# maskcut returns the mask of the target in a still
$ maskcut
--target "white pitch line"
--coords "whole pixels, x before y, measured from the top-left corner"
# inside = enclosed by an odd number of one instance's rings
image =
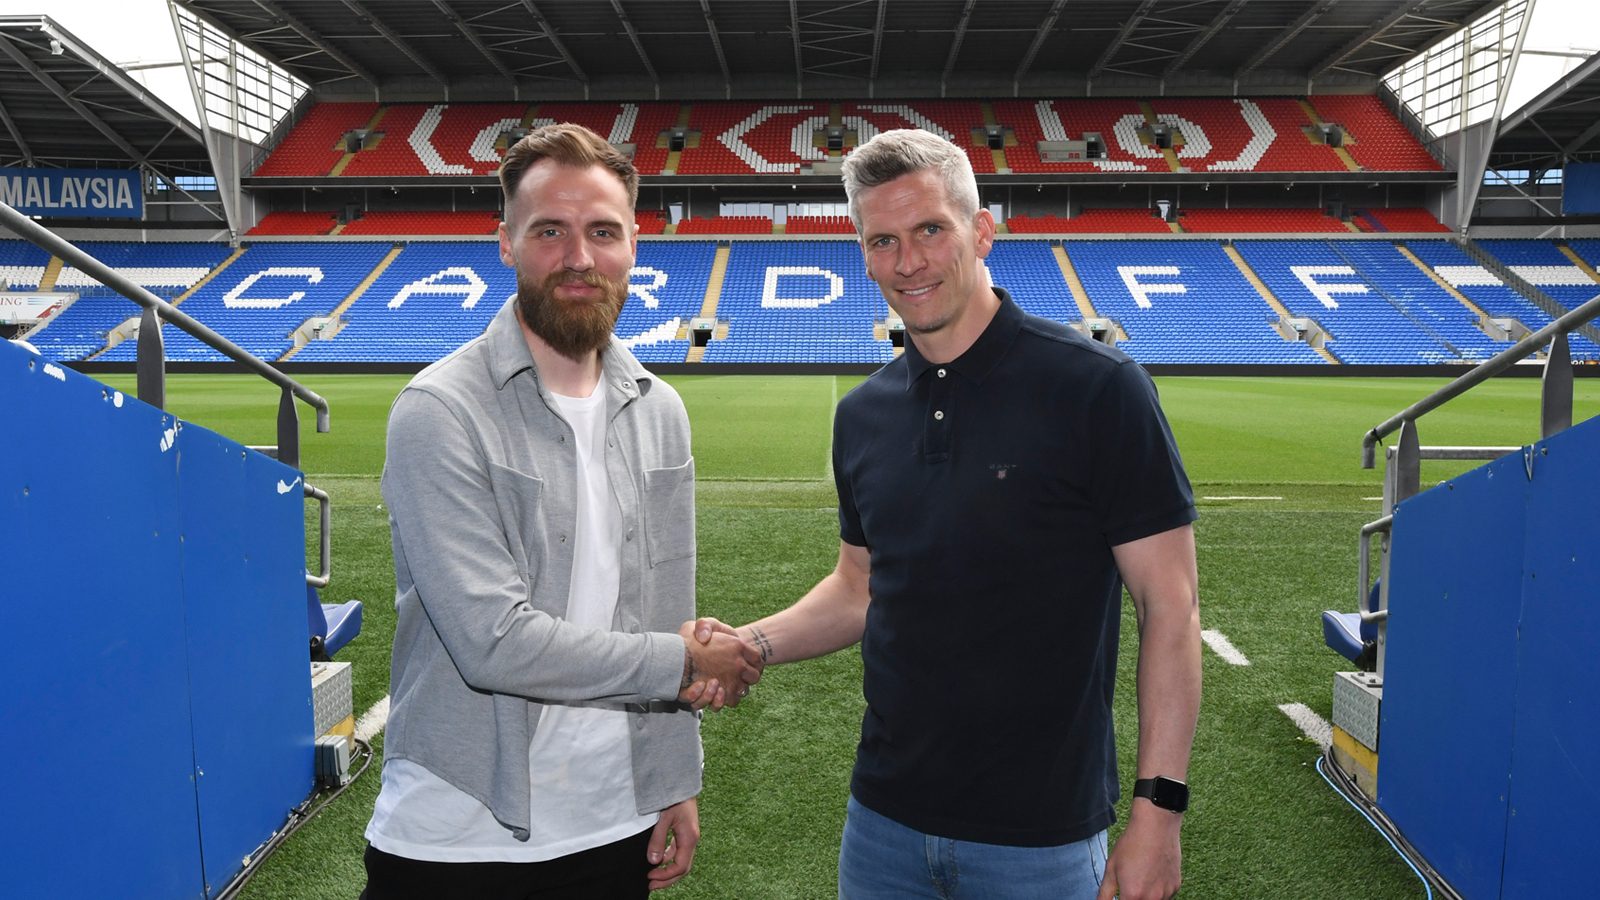
[[[368,742],[375,736],[383,731],[386,725],[390,710],[390,695],[385,695],[364,713],[355,724],[354,735],[357,739]]]
[[[1373,497],[1364,497],[1360,499],[1367,501],[1380,501],[1384,498],[1381,496],[1377,496]]]
[[[1237,666],[1249,666],[1250,662],[1247,657],[1238,650],[1223,633],[1213,630],[1202,630],[1201,635],[1203,640],[1215,653],[1226,661]]]
[[[1306,735],[1317,743],[1326,753],[1332,741],[1332,726],[1313,710],[1301,703],[1279,704],[1278,708],[1288,716]]]
[[[1204,496],[1200,499],[1209,500],[1249,500],[1272,501],[1282,501],[1284,498],[1280,496]]]

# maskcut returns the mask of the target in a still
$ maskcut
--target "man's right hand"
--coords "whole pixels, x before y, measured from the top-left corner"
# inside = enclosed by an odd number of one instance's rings
[[[704,640],[695,634],[696,622],[690,621],[678,629],[686,648],[684,673],[678,698],[699,710],[708,705],[719,710],[723,705],[737,706],[739,701],[760,678],[762,663],[761,653],[736,635],[721,629]]]

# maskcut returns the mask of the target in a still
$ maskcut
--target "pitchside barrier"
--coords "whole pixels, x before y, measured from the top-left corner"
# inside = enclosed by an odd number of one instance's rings
[[[1335,680],[1332,760],[1374,804],[1373,813],[1445,895],[1477,900],[1595,896],[1592,855],[1600,843],[1600,753],[1600,464],[1600,416],[1572,426],[1572,373],[1566,335],[1600,313],[1598,296],[1371,431],[1364,438],[1364,465],[1375,465],[1377,441],[1398,430],[1396,445],[1385,449],[1384,517],[1361,529],[1359,597],[1369,589],[1369,538],[1380,536],[1376,610],[1361,606],[1360,619],[1379,625],[1373,674],[1340,673]],[[1518,448],[1421,446],[1417,423],[1422,416],[1547,344],[1540,441]],[[1422,491],[1421,459],[1488,459],[1491,463]]]
[[[316,779],[313,689],[307,670],[306,586],[328,584],[327,496],[307,486],[292,462],[298,458],[297,395],[317,408],[319,431],[328,428],[327,402],[2,203],[0,223],[72,263],[144,307],[152,325],[140,333],[139,400],[54,364],[19,344],[0,340],[0,394],[6,405],[0,438],[0,543],[12,554],[0,598],[0,629],[9,644],[0,657],[0,771],[6,771],[9,814],[0,825],[0,894],[10,897],[212,898],[222,892],[312,792]],[[165,413],[158,313],[284,389],[275,458]],[[323,500],[321,575],[306,571],[305,497]]]

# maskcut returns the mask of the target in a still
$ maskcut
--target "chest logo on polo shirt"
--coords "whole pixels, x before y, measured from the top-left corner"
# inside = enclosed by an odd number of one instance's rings
[[[997,463],[995,464],[990,464],[989,468],[995,472],[995,477],[999,480],[1006,480],[1009,470],[1017,468],[1017,464],[1005,464]]]

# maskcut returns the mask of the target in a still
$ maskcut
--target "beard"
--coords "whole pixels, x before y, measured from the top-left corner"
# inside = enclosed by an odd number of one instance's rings
[[[600,289],[601,295],[595,300],[562,300],[554,293],[560,284],[573,280],[576,273],[557,270],[536,283],[519,269],[517,273],[517,308],[522,320],[532,332],[559,354],[578,362],[592,351],[602,351],[607,346],[627,296],[627,286],[594,271],[575,276],[588,286]]]

